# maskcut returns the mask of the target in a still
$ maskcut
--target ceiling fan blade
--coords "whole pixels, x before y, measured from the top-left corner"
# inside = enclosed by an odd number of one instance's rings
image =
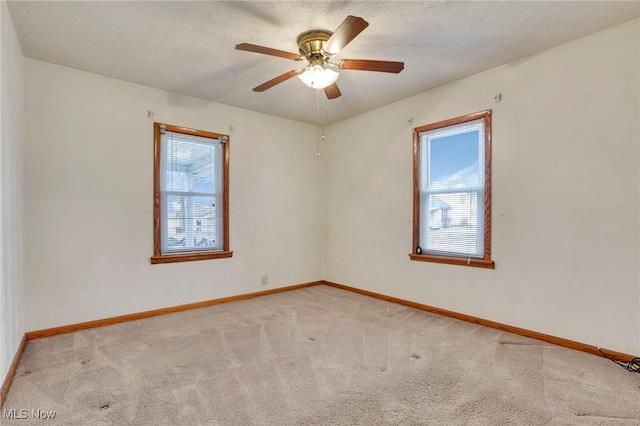
[[[327,41],[322,50],[329,55],[335,55],[354,39],[357,36],[370,24],[362,18],[349,15],[345,19]]]
[[[340,61],[336,64],[340,69],[353,70],[359,70],[394,73],[400,73],[404,68],[404,63],[402,62],[371,60],[349,59],[345,59]]]
[[[258,92],[262,92],[272,87],[289,79],[298,75],[302,70],[292,70],[274,78],[254,88],[253,87],[253,91]]]
[[[324,88],[324,92],[327,98],[331,100],[337,98],[341,96],[341,93],[336,83],[333,84]]]
[[[288,52],[280,50],[257,45],[247,43],[237,44],[236,47],[237,50],[241,50],[258,53],[274,56],[280,57],[293,60],[300,60],[301,56],[298,54]]]

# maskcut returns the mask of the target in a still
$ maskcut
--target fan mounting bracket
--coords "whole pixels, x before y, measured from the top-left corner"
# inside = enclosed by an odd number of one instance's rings
[[[303,33],[298,36],[297,41],[300,54],[310,62],[315,59],[316,61],[321,58],[327,58],[331,55],[326,54],[322,49],[331,36],[333,32],[322,30],[312,30]]]

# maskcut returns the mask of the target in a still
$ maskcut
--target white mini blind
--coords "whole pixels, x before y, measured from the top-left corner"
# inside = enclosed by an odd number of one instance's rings
[[[161,254],[192,252],[223,251],[224,212],[223,207],[224,176],[222,143],[216,139],[194,136],[165,130],[161,137],[160,194],[161,236]]]
[[[458,257],[482,258],[484,253],[484,215],[485,159],[484,122],[481,119],[419,133],[420,193],[420,218],[419,243],[422,253]]]

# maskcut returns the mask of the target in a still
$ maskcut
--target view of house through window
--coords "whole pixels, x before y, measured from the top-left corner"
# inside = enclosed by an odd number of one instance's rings
[[[219,257],[228,251],[227,201],[227,162],[228,136],[156,123],[156,162],[156,195],[155,252],[151,262],[191,260]]]
[[[414,252],[410,258],[414,260],[441,261],[479,266],[493,267],[490,257],[490,110],[416,128],[414,137],[415,153],[414,163],[416,168],[414,187]]]

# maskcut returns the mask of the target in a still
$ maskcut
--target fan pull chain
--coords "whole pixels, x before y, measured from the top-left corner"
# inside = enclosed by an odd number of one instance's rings
[[[316,90],[317,96],[316,102],[317,116],[317,148],[316,157],[320,158],[320,90]],[[322,135],[322,139],[324,139],[324,132]]]
[[[322,100],[321,99],[322,111],[322,136],[321,138],[323,142],[325,139],[325,97],[319,95]],[[318,90],[318,94],[320,91],[321,90]]]

